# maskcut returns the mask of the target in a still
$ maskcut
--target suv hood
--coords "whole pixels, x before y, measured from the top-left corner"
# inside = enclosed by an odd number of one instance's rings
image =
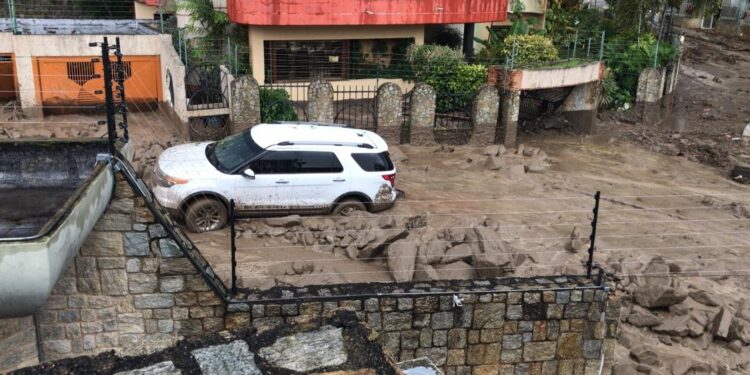
[[[175,146],[167,149],[160,155],[157,161],[157,166],[160,171],[169,176],[189,179],[221,176],[223,174],[214,167],[208,160],[206,156],[206,147],[212,142],[201,142],[199,143],[191,143]]]

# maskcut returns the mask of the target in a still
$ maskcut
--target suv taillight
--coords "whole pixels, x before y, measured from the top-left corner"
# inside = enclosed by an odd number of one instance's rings
[[[382,175],[383,179],[389,182],[390,182],[391,186],[394,187],[395,187],[396,176],[395,172],[394,174],[390,174]]]

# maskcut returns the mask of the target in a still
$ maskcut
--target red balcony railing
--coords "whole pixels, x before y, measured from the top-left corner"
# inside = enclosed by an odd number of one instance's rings
[[[274,25],[293,26],[316,25],[400,25],[450,23],[472,23],[502,21],[507,19],[507,0],[227,0],[227,7],[231,21],[238,23],[252,25]]]

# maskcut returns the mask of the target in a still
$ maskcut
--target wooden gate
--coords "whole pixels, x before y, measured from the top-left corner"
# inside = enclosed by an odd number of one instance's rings
[[[103,68],[99,58],[93,57],[42,57],[34,59],[34,72],[36,80],[37,100],[43,104],[45,112],[63,112],[67,109],[90,108],[105,102],[103,75]],[[128,102],[138,105],[143,104],[154,105],[161,99],[160,61],[158,56],[125,56],[124,60],[126,97]],[[98,59],[94,63],[91,59]]]

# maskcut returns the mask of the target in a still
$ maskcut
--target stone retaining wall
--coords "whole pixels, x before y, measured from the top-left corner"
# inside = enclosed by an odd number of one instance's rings
[[[43,362],[73,356],[96,353],[113,349],[124,354],[136,354],[152,351],[171,344],[180,337],[219,331],[224,328],[224,302],[209,287],[203,277],[155,221],[153,215],[125,181],[120,180],[116,188],[116,195],[62,278],[57,283],[50,297],[37,314],[38,334],[41,346],[39,356]]]
[[[398,361],[427,357],[449,374],[594,374],[600,368],[603,352],[607,359],[604,373],[609,373],[620,309],[614,308],[607,312],[607,293],[582,279],[571,277],[514,279],[499,283],[487,281],[421,284],[360,285],[360,292],[371,295],[334,298],[319,297],[328,293],[335,295],[344,291],[333,288],[316,289],[276,290],[251,296],[263,300],[284,295],[283,301],[229,304],[225,327],[232,329],[252,326],[262,330],[293,323],[342,308],[355,311],[358,317],[379,334],[379,342]],[[350,286],[345,290],[353,294],[357,286]],[[380,290],[384,295],[376,296],[375,290]],[[460,305],[456,305],[455,297],[460,298]],[[397,297],[388,293],[402,294]]]

